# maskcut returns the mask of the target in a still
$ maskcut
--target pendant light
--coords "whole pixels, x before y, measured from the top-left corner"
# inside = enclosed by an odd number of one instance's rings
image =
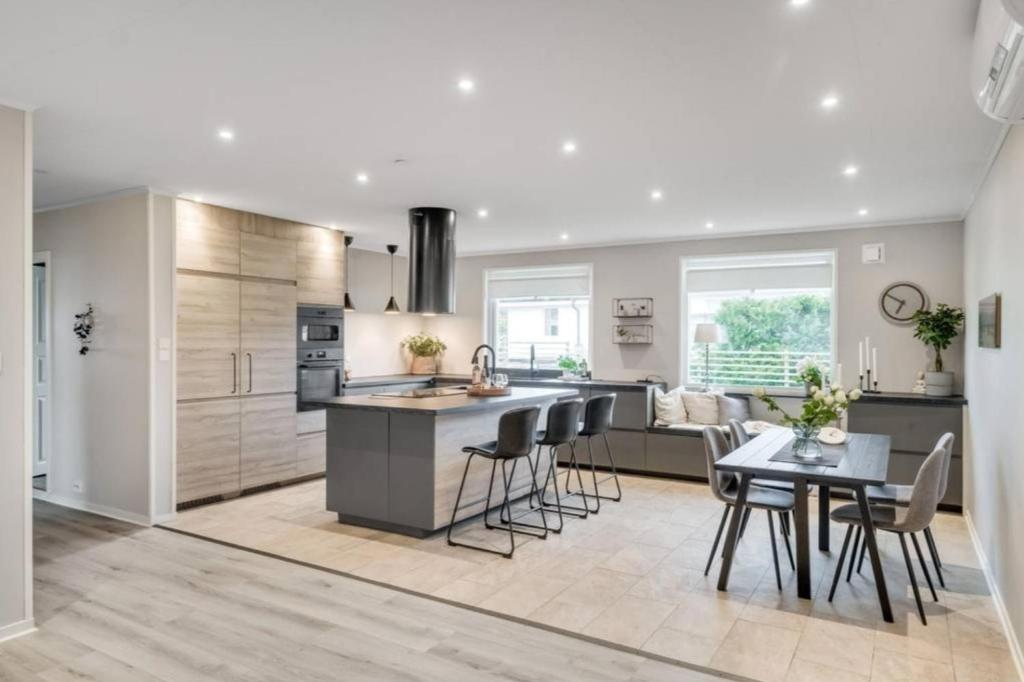
[[[354,240],[354,237],[346,235],[344,241],[346,249],[345,254],[345,275],[344,312],[355,312],[355,307],[349,292],[351,261],[349,257],[349,249]]]
[[[394,256],[399,248],[397,244],[389,244],[386,247],[390,255],[390,288],[391,294],[384,312],[386,314],[397,314],[401,312],[394,296],[394,282],[393,278],[394,274]]]

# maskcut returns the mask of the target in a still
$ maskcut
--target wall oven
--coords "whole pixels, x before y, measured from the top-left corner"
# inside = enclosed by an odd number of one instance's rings
[[[299,411],[318,408],[308,402],[338,396],[342,393],[344,357],[343,310],[339,307],[325,307],[299,306],[297,318],[297,397]]]

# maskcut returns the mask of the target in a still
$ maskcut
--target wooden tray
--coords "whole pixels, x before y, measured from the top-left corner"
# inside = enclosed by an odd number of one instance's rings
[[[474,397],[495,397],[511,395],[511,388],[509,387],[500,388],[496,387],[470,386],[467,390],[467,395]]]

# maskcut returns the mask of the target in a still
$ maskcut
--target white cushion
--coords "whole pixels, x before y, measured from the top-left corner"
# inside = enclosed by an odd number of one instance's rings
[[[687,392],[681,394],[682,400],[687,416],[687,421],[692,424],[713,425],[719,425],[718,402],[716,395],[711,393]]]
[[[654,400],[655,424],[660,426],[664,426],[683,423],[687,422],[687,415],[681,398],[678,392],[674,391],[667,393],[663,392],[660,388],[656,388]]]
[[[749,403],[746,398],[734,398],[716,392],[716,398],[718,402],[719,425],[727,425],[730,419],[735,419],[742,423],[748,421],[751,417]]]

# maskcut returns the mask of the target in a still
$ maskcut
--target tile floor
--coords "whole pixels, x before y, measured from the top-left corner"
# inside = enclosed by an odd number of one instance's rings
[[[425,540],[340,524],[325,510],[323,479],[183,512],[167,527],[322,567],[698,667],[759,680],[1018,680],[1009,649],[962,516],[940,513],[933,526],[944,563],[947,590],[939,590],[939,604],[927,600],[928,627],[919,622],[896,537],[883,533],[880,539],[896,623],[882,622],[869,568],[849,583],[841,582],[832,604],[826,597],[844,528],[832,525],[833,555],[812,550],[814,599],[802,600],[796,596],[795,576],[782,556],[783,591],[776,588],[765,514],[756,512],[739,547],[727,594],[716,591],[718,562],[706,578],[703,569],[722,509],[703,484],[652,478],[623,476],[624,502],[603,504],[600,514],[581,520],[567,520],[564,533],[539,540],[523,538],[512,560],[447,545],[442,532]],[[504,541],[506,536],[483,530],[477,522],[465,522],[457,530],[478,541]]]

